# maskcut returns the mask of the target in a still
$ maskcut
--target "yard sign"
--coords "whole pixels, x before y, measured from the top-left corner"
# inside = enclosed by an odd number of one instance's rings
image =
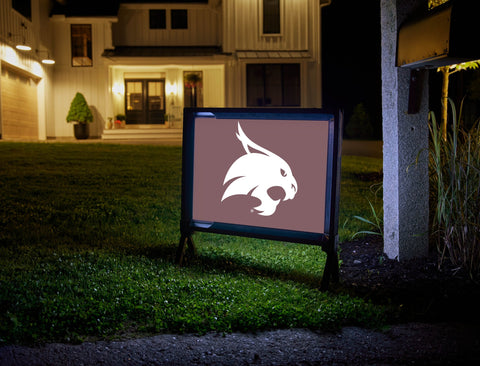
[[[330,276],[338,279],[338,260],[336,250],[338,215],[341,130],[341,116],[318,109],[248,109],[186,108],[184,112],[183,141],[181,238],[177,258],[180,264],[183,260],[186,246],[195,252],[191,235],[196,231],[202,231],[319,245],[327,252],[327,263],[321,285],[327,287]]]

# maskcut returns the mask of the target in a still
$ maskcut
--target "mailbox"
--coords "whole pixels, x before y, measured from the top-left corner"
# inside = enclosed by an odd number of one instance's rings
[[[478,33],[478,13],[474,10],[476,4],[472,1],[459,0],[453,1],[429,11],[427,15],[406,21],[399,29],[397,47],[397,66],[409,68],[434,68],[480,59],[480,42],[476,41]]]

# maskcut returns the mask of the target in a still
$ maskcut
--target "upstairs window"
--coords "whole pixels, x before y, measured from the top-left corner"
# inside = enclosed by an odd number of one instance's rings
[[[188,13],[186,9],[172,9],[171,12],[171,29],[188,29]]]
[[[76,67],[91,66],[93,65],[92,52],[92,29],[91,25],[79,24],[71,24],[71,44],[72,62],[72,66]]]
[[[281,34],[281,17],[280,0],[263,0],[263,6],[262,10],[263,20],[263,34]]]
[[[164,9],[152,9],[150,10],[149,11],[149,23],[150,29],[166,29],[166,10]]]
[[[12,0],[12,8],[18,12],[31,21],[32,19],[31,4],[31,0]]]

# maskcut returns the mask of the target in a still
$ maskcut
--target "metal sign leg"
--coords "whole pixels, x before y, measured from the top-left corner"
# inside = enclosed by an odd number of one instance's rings
[[[190,234],[182,234],[181,237],[179,245],[177,251],[176,260],[177,264],[182,265],[185,258],[186,254],[193,257],[197,255],[197,252],[191,236]]]
[[[326,265],[322,279],[321,284],[321,291],[327,291],[329,288],[330,280],[334,283],[338,283],[339,279],[339,273],[338,258],[337,253],[331,253],[327,254],[327,258]]]
[[[321,291],[327,291],[329,288],[330,281],[334,283],[339,283],[339,269],[337,249],[337,244],[336,246],[334,242],[333,245],[329,245],[327,250],[325,250],[327,254],[326,264],[325,266],[324,273],[322,277],[321,286]]]

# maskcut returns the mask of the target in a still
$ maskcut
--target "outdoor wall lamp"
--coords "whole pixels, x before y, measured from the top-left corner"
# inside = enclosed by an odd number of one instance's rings
[[[41,58],[41,62],[44,64],[51,65],[55,64],[55,60],[49,56],[49,51],[45,50],[36,50],[36,54]],[[46,57],[43,57],[39,54],[46,54]]]
[[[176,95],[178,90],[177,85],[176,83],[169,83],[166,88],[167,94],[174,95]]]
[[[123,95],[125,91],[125,88],[123,84],[119,83],[114,83],[112,87],[112,92],[118,95],[119,96]]]
[[[32,48],[26,43],[26,41],[25,36],[19,35],[15,35],[11,33],[9,33],[8,36],[12,39],[21,39],[15,44],[15,48],[19,50],[26,51],[31,51]]]
[[[178,91],[177,84],[175,83],[170,83],[166,85],[166,92],[171,98],[171,104],[173,107],[176,103],[176,96]]]
[[[16,46],[15,44],[16,49],[24,51],[31,51],[32,48],[26,43],[26,39],[25,35],[22,34],[16,35],[9,32],[8,34],[9,38],[20,39],[20,41],[17,41]],[[21,25],[23,29],[27,29],[26,25],[23,23],[21,23]]]

